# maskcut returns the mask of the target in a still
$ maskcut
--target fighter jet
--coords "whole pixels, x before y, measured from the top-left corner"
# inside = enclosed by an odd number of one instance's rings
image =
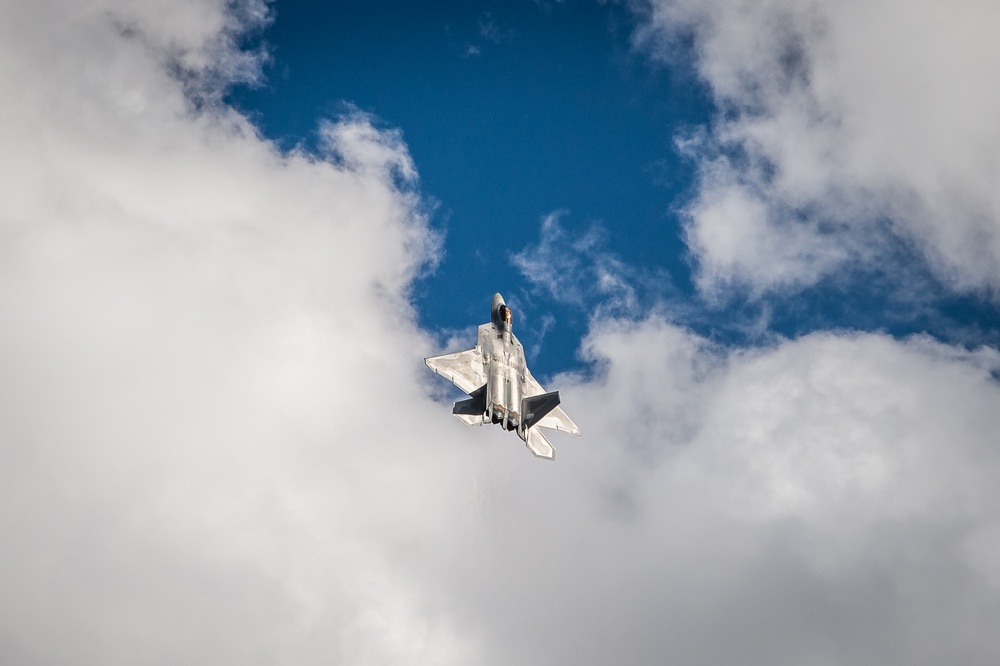
[[[471,397],[454,403],[453,414],[472,428],[487,423],[497,424],[509,431],[515,431],[535,456],[552,460],[555,456],[555,449],[538,428],[548,428],[580,436],[581,431],[559,406],[560,400],[558,391],[546,392],[531,374],[526,365],[523,347],[512,332],[512,312],[499,293],[493,295],[490,322],[479,326],[477,346],[469,350],[426,358],[425,363],[434,372],[448,379]]]

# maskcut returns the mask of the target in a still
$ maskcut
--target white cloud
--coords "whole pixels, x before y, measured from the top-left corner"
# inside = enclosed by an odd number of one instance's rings
[[[852,260],[864,263],[892,260],[880,246],[888,232],[916,246],[943,283],[955,290],[995,290],[1000,284],[1000,130],[994,120],[1000,113],[1000,48],[991,28],[1000,18],[1000,7],[991,2],[968,2],[959,6],[895,0],[837,3],[784,0],[762,3],[739,0],[651,0],[639,41],[668,59],[679,36],[693,33],[696,66],[720,110],[710,141],[694,149],[704,164],[702,183],[689,212],[688,228],[700,266],[700,285],[709,292],[729,282],[744,282],[759,290],[805,286]],[[734,242],[751,229],[757,241],[745,244]],[[724,218],[732,233],[720,233],[719,218]],[[735,210],[730,204],[735,196],[747,203]]]
[[[594,379],[564,375],[553,382],[586,436],[558,440],[560,461],[541,464],[498,428],[470,431],[424,395],[433,380],[419,362],[431,344],[414,324],[406,289],[436,249],[413,188],[415,170],[398,133],[376,131],[362,115],[323,126],[326,155],[283,154],[232,111],[203,96],[197,109],[155,44],[180,44],[197,54],[231,24],[221,2],[130,6],[75,2],[0,4],[0,89],[4,94],[0,168],[6,188],[0,203],[0,632],[0,661],[16,663],[662,663],[665,655],[685,663],[992,663],[996,661],[997,502],[998,354],[867,335],[817,335],[755,351],[727,351],[663,321],[598,321],[584,347],[601,370]],[[138,40],[123,22],[156,34]]]
[[[686,244],[700,260],[698,281],[703,295],[713,300],[731,291],[733,286],[749,286],[754,296],[766,289],[787,289],[815,283],[822,276],[847,259],[847,252],[835,244],[816,241],[823,236],[814,221],[786,221],[751,190],[734,179],[729,165],[722,160],[713,167],[706,167],[702,175],[703,191],[687,212],[693,222],[685,227]]]
[[[539,243],[511,256],[512,264],[537,288],[546,292],[553,300],[582,307],[595,298],[600,299],[602,313],[634,313],[638,305],[633,282],[637,281],[634,271],[606,248],[606,233],[595,223],[585,234],[575,235],[565,230],[559,221],[567,211],[555,211],[545,216],[541,222]]]
[[[636,324],[610,323],[597,327],[585,347],[606,369],[599,379],[563,393],[578,414],[587,442],[561,460],[592,489],[603,489],[603,502],[585,492],[570,494],[569,505],[589,504],[600,527],[578,528],[552,559],[572,565],[573,573],[549,572],[560,579],[555,595],[577,596],[565,606],[587,608],[588,595],[572,588],[600,589],[601,609],[581,610],[584,626],[575,625],[582,642],[577,658],[603,664],[622,651],[631,663],[655,663],[667,653],[686,663],[925,663],[953,659],[986,664],[997,657],[1000,647],[990,628],[1000,617],[991,586],[997,570],[995,513],[1000,452],[995,445],[1000,386],[991,376],[1000,363],[996,350],[963,352],[919,338],[900,342],[884,336],[818,334],[763,350],[728,352],[656,319]],[[618,620],[614,630],[600,631],[610,617]],[[541,488],[531,499],[544,502]]]
[[[439,439],[403,446],[430,405],[418,390],[419,350],[430,346],[414,326],[404,292],[436,247],[411,188],[416,171],[398,135],[377,131],[360,115],[321,127],[326,155],[283,154],[208,91],[252,70],[252,58],[236,51],[230,3],[49,3],[6,3],[0,11],[0,83],[5,101],[0,137],[5,195],[0,202],[0,396],[0,532],[0,589],[0,661],[53,663],[234,662],[466,663],[468,640],[456,634],[445,608],[426,599],[394,548],[419,560],[445,527],[394,500],[398,493],[421,492],[423,511],[447,495],[411,486],[430,478],[444,448]],[[250,3],[243,13],[263,17],[263,5]]]

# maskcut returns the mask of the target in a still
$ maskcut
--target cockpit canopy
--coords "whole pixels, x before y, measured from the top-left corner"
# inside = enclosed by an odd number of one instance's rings
[[[501,303],[494,312],[493,322],[498,331],[503,332],[511,331],[512,325],[512,310],[505,304]]]

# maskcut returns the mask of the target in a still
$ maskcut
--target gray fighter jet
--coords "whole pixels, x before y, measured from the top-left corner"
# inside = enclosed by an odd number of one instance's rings
[[[477,345],[470,350],[426,358],[424,363],[436,373],[448,379],[471,397],[454,404],[453,414],[472,428],[488,422],[501,425],[507,431],[516,431],[532,453],[540,458],[555,459],[555,449],[538,428],[548,428],[579,436],[581,431],[559,406],[560,400],[558,391],[546,393],[527,368],[523,348],[512,332],[512,312],[498,292],[492,299],[491,322],[479,326]]]

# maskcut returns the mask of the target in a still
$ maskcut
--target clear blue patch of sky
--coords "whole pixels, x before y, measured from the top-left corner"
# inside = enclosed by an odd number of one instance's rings
[[[688,289],[689,270],[671,203],[692,180],[692,165],[681,160],[671,142],[678,127],[706,123],[711,110],[695,79],[654,65],[630,49],[631,18],[623,6],[586,1],[542,4],[529,0],[445,2],[276,2],[274,22],[263,35],[273,54],[265,87],[233,90],[229,101],[250,114],[265,135],[285,146],[314,145],[317,120],[343,114],[347,102],[401,131],[419,171],[421,192],[438,203],[431,224],[445,233],[445,257],[434,273],[420,280],[414,291],[423,326],[433,329],[466,327],[486,320],[490,296],[497,290],[521,305],[519,333],[528,348],[541,333],[545,314],[555,317],[536,363],[541,374],[576,366],[575,352],[587,325],[587,311],[553,302],[536,293],[510,262],[510,255],[538,242],[540,218],[557,209],[568,210],[561,223],[571,233],[583,233],[597,220],[607,229],[608,249],[636,266],[662,268]]]
[[[673,148],[675,133],[710,123],[714,110],[685,53],[677,53],[672,65],[655,64],[630,46],[633,18],[623,4],[589,1],[480,0],[411,2],[337,0],[275,2],[275,20],[262,37],[273,54],[264,87],[234,89],[227,100],[248,113],[264,134],[285,147],[314,147],[319,119],[337,118],[351,105],[378,118],[382,126],[400,129],[420,174],[420,193],[437,203],[431,225],[445,234],[445,255],[437,270],[414,285],[421,325],[433,331],[474,326],[487,320],[490,295],[499,290],[520,309],[516,330],[528,349],[543,344],[531,367],[540,376],[581,366],[576,352],[598,298],[576,305],[560,303],[535,287],[512,265],[511,255],[539,242],[540,219],[555,210],[567,210],[559,221],[570,237],[585,234],[596,221],[606,230],[604,251],[617,257],[647,278],[637,289],[640,308],[667,299],[690,327],[727,345],[747,342],[746,325],[766,306],[771,331],[792,336],[823,328],[883,330],[898,336],[927,330],[943,339],[959,341],[996,330],[996,308],[979,299],[949,296],[922,273],[928,296],[919,307],[899,298],[893,277],[853,276],[825,283],[795,296],[748,304],[737,298],[724,308],[708,310],[696,298],[676,208],[691,192],[695,167]]]

